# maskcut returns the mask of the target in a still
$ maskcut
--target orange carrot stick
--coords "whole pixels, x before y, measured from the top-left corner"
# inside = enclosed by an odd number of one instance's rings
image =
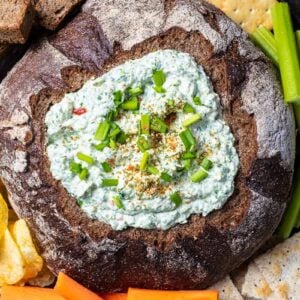
[[[60,272],[58,276],[56,284],[54,288],[55,291],[62,296],[67,300],[102,300],[104,299],[94,293],[78,283],[74,280],[65,274]]]
[[[218,300],[218,292],[216,291],[207,290],[199,291],[166,291],[148,290],[129,288],[128,293],[128,300],[184,300]]]
[[[61,296],[54,291],[53,289],[43,288],[26,287],[12,286],[3,286],[1,292],[1,300],[42,300],[40,299],[47,300],[67,300]]]
[[[105,300],[127,300],[127,294],[123,293],[114,293],[112,294],[102,294],[101,297]]]

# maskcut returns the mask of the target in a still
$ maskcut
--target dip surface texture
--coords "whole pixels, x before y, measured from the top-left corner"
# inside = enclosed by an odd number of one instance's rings
[[[184,224],[192,214],[206,215],[213,211],[222,207],[234,190],[234,179],[240,163],[234,145],[234,137],[222,118],[222,112],[217,94],[213,90],[212,84],[203,70],[190,55],[172,50],[162,50],[147,55],[114,68],[102,76],[94,80],[89,80],[78,92],[66,94],[60,103],[55,104],[49,109],[45,120],[47,127],[47,152],[51,166],[51,171],[55,179],[60,180],[62,184],[89,216],[109,224],[117,231],[130,227],[165,230],[177,224]],[[146,115],[150,120],[150,131],[141,129],[141,118]],[[181,133],[191,132],[193,142],[185,145]],[[206,158],[212,165],[208,168],[202,165]],[[194,174],[200,171],[201,180]]]

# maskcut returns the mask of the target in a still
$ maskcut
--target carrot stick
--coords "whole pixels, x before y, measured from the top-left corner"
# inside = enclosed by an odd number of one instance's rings
[[[123,293],[114,293],[112,294],[102,294],[101,297],[105,300],[127,300],[127,294]]]
[[[128,294],[128,300],[218,300],[218,292],[216,291],[205,290],[201,291],[167,291],[149,290],[130,288],[129,287]]]
[[[104,299],[94,293],[78,283],[74,280],[65,274],[60,272],[58,276],[56,284],[54,288],[55,291],[62,296],[67,300],[102,300]]]
[[[51,289],[45,288],[24,287],[14,286],[3,286],[1,292],[1,300],[55,300],[67,300],[61,296]]]

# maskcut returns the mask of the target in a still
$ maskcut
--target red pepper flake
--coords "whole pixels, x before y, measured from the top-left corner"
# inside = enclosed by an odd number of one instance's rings
[[[73,110],[73,114],[77,115],[81,115],[87,112],[87,109],[83,107],[78,108],[74,109]]]

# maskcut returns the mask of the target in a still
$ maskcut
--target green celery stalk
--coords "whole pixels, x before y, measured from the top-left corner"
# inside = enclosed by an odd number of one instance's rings
[[[278,236],[284,239],[288,238],[289,237],[291,233],[293,228],[298,225],[298,218],[300,211],[300,167],[299,165],[296,169],[294,180],[294,188],[292,198],[288,204],[288,205],[277,231]]]
[[[297,30],[296,33],[296,39],[298,48],[298,52],[300,56],[300,30]]]
[[[296,40],[293,28],[289,7],[287,3],[276,3],[271,10],[273,22],[275,39],[277,47],[278,56],[281,76],[285,99],[287,103],[300,103],[300,67],[298,55],[297,51]]]
[[[261,26],[255,30],[250,36],[254,43],[256,45],[264,52],[266,56],[270,58],[273,63],[274,64],[278,67],[279,67],[277,51],[274,35],[267,28],[263,26]]]

